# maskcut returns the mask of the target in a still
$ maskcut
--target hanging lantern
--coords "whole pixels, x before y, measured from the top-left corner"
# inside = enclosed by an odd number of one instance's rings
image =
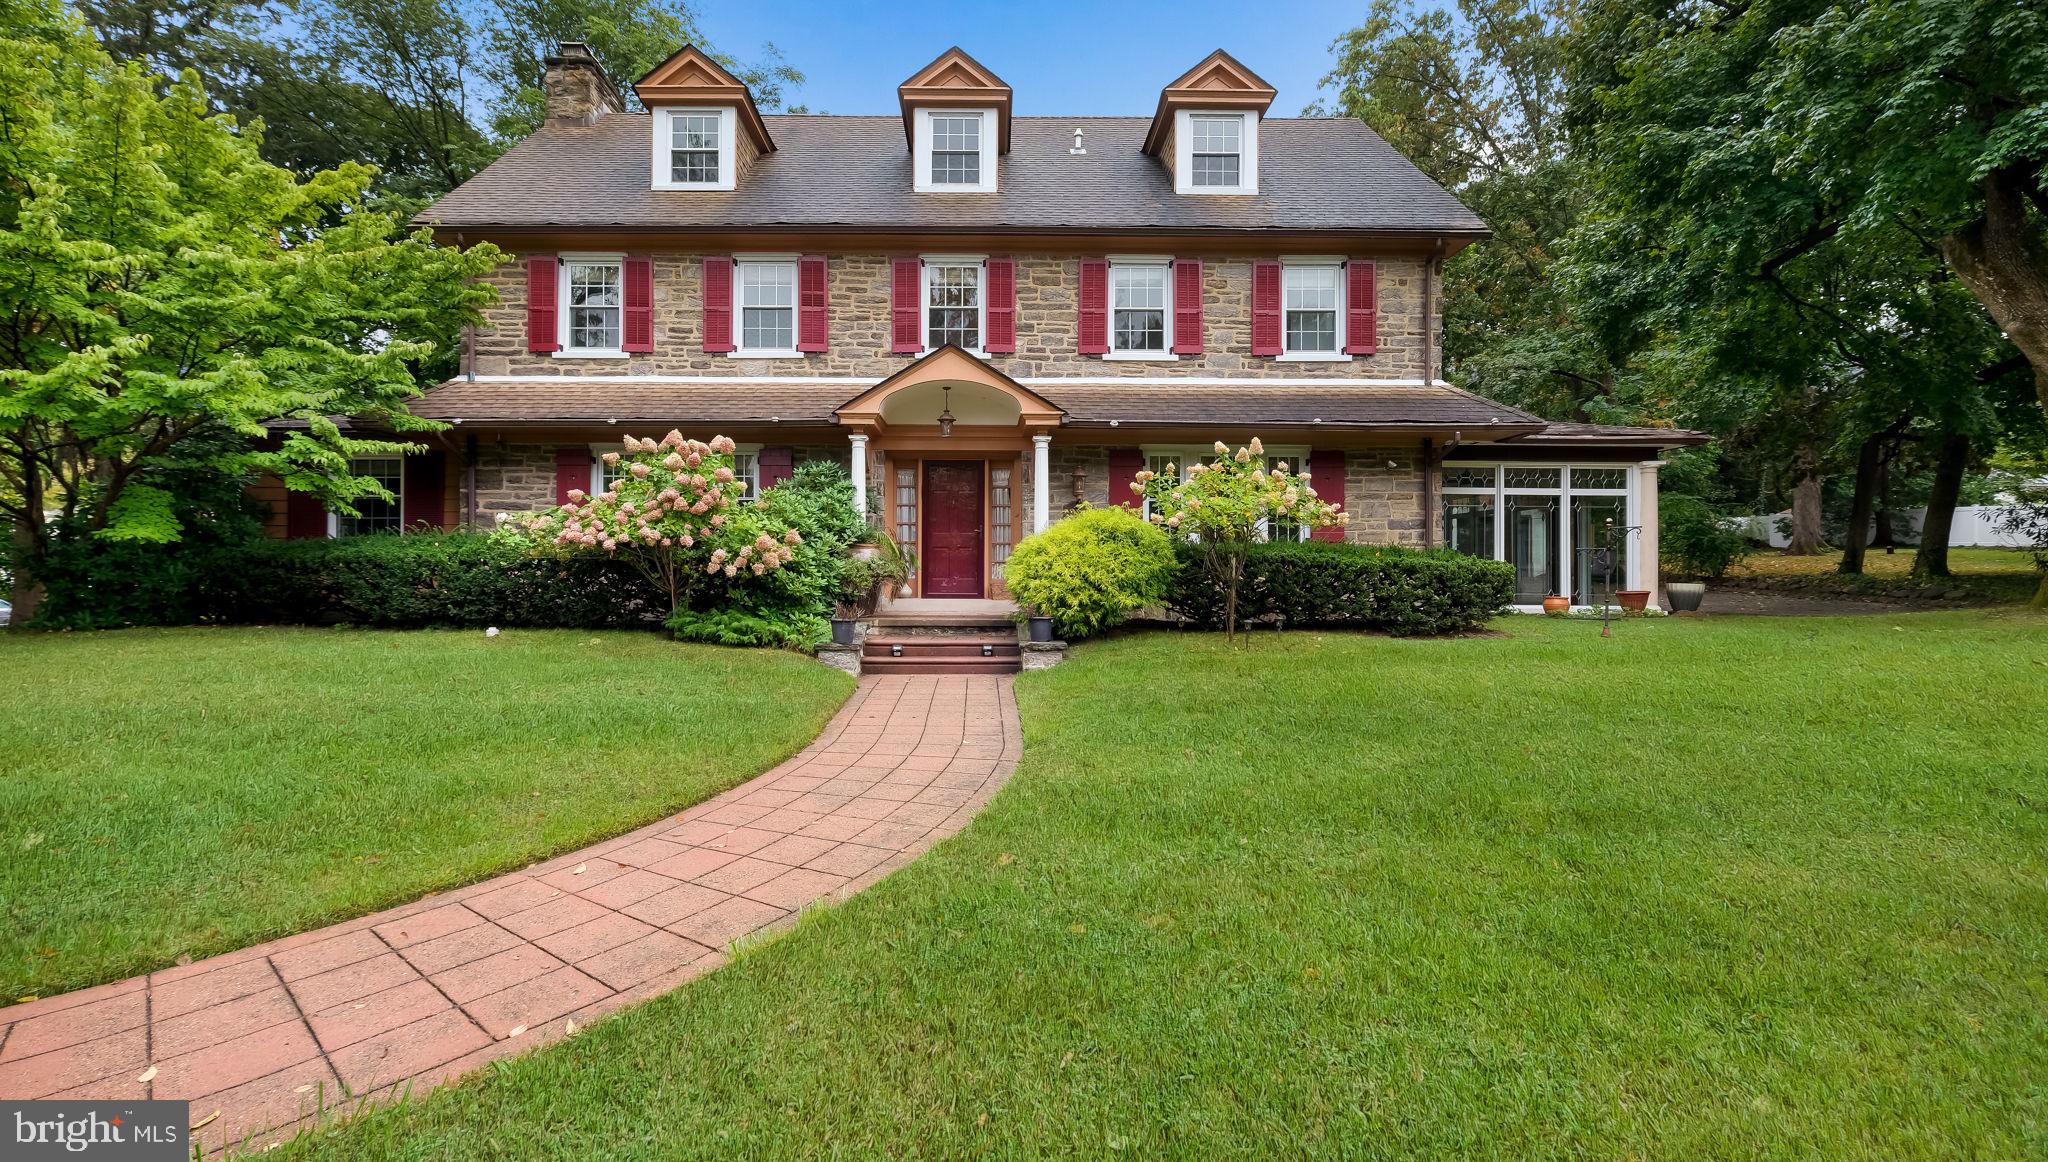
[[[943,397],[942,410],[938,418],[940,434],[942,438],[948,437],[952,434],[955,418],[950,411],[950,384],[942,387]]]

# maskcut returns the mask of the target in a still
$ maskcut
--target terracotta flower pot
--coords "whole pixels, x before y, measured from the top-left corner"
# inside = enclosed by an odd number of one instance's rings
[[[1622,590],[1617,592],[1616,597],[1622,609],[1626,611],[1639,612],[1646,610],[1650,595],[1649,590]]]
[[[1543,610],[1548,615],[1561,615],[1567,613],[1569,609],[1569,600],[1561,595],[1554,595],[1543,598]]]

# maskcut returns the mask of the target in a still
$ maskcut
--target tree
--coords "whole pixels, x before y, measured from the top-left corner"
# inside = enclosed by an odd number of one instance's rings
[[[356,497],[385,494],[375,482],[349,473],[351,456],[406,450],[407,443],[354,437],[329,417],[362,416],[399,434],[435,426],[404,411],[433,346],[474,321],[495,292],[472,280],[502,259],[493,247],[444,251],[423,234],[394,240],[395,221],[361,205],[372,171],[353,163],[300,180],[259,158],[259,132],[214,114],[194,73],[157,90],[138,64],[116,66],[73,19],[44,0],[9,8],[0,32],[0,273],[0,509],[14,530],[13,592],[18,622],[27,620],[39,596],[39,565],[59,538],[173,542],[185,531],[171,494],[154,479],[162,471],[205,469],[233,478],[264,470],[346,512]],[[279,420],[294,421],[266,447],[255,444]]]
[[[1190,465],[1185,483],[1171,467],[1164,475],[1141,470],[1130,488],[1150,503],[1150,519],[1165,528],[1171,536],[1194,545],[1205,572],[1224,590],[1226,637],[1234,642],[1245,545],[1266,539],[1272,529],[1284,524],[1310,528],[1346,526],[1349,516],[1332,503],[1318,499],[1307,475],[1289,475],[1284,464],[1267,468],[1261,441],[1256,438],[1233,454],[1226,444],[1218,440],[1212,461]]]
[[[672,431],[659,441],[626,435],[623,452],[605,453],[604,462],[618,473],[617,480],[597,495],[571,490],[566,504],[519,520],[517,529],[540,546],[563,552],[599,553],[629,562],[670,598],[670,623],[684,613],[721,604],[734,591],[794,562],[804,539],[798,529],[763,506],[737,504],[745,486],[734,472],[732,440],[716,435],[707,445]]]

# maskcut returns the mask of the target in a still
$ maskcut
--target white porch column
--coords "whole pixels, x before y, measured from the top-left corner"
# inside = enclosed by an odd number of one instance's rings
[[[865,520],[868,514],[867,489],[868,457],[868,435],[864,433],[852,433],[849,437],[851,448],[850,472],[854,494],[854,504],[859,515]]]
[[[1633,587],[1650,591],[1650,606],[1662,608],[1659,531],[1659,470],[1665,462],[1652,460],[1638,463],[1636,523],[1641,527],[1637,540]]]
[[[1050,436],[1041,434],[1032,436],[1034,445],[1033,476],[1033,533],[1043,533],[1049,525],[1049,452]]]

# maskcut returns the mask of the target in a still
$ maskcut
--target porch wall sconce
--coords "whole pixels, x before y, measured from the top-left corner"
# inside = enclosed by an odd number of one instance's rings
[[[955,419],[950,410],[950,385],[942,385],[942,391],[943,395],[942,410],[938,417],[939,431],[941,438],[951,437]]]

